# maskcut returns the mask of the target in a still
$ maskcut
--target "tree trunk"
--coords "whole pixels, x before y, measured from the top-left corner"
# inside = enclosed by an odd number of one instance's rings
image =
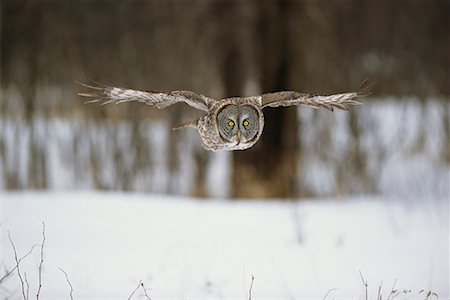
[[[252,148],[245,151],[235,151],[233,157],[233,196],[237,198],[282,198],[295,197],[297,193],[297,161],[298,137],[296,108],[269,109],[269,108],[264,111],[265,117],[265,127],[261,140]],[[287,89],[288,59],[288,18],[287,14],[288,10],[287,4],[282,1],[269,1],[260,4],[257,27],[260,31],[255,35],[257,39],[256,44],[260,47],[254,47],[257,51],[259,73],[262,92],[274,91]]]

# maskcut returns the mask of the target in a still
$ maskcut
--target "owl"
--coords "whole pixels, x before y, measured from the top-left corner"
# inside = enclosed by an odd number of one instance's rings
[[[267,93],[261,95],[246,97],[234,97],[218,100],[186,90],[181,90],[168,92],[154,91],[146,91],[110,86],[103,87],[78,83],[92,91],[88,93],[79,93],[80,96],[93,98],[85,103],[98,103],[102,105],[112,103],[120,104],[125,102],[136,101],[162,109],[180,102],[184,102],[192,107],[205,112],[203,116],[176,126],[174,130],[190,127],[197,129],[202,139],[202,145],[204,149],[213,151],[226,150],[230,151],[247,149],[253,146],[261,137],[264,125],[264,118],[263,109],[269,107],[283,107],[301,105],[316,109],[323,108],[333,112],[334,108],[348,111],[347,105],[358,105],[362,103],[355,99],[370,94],[371,86],[366,79],[361,86],[360,91],[326,95],[310,94],[291,91],[286,91]]]

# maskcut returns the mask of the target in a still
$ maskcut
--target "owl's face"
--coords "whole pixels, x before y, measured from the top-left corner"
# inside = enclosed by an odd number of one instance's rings
[[[260,130],[259,115],[255,108],[249,105],[239,105],[231,104],[226,106],[218,113],[217,117],[218,129],[220,136],[225,143],[229,143],[238,146],[243,146],[254,141],[257,137]]]

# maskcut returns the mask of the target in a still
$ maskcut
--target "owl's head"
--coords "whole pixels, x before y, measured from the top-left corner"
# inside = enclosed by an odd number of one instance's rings
[[[218,130],[220,135],[224,142],[233,144],[237,146],[237,148],[246,149],[248,144],[251,143],[249,146],[253,145],[259,138],[262,130],[260,127],[260,114],[256,108],[250,105],[242,105],[230,104],[223,107],[220,111],[217,116]]]

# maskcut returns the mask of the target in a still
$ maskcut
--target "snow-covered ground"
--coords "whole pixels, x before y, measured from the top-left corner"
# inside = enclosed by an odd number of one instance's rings
[[[42,220],[46,225],[46,238],[41,299],[69,299],[69,288],[59,266],[66,271],[74,288],[74,299],[127,299],[140,280],[144,281],[151,299],[244,299],[248,297],[251,275],[255,276],[251,299],[322,299],[329,289],[336,288],[327,299],[358,299],[364,296],[359,269],[369,283],[369,293],[374,299],[379,284],[383,280],[382,293],[387,296],[395,280],[397,289],[412,289],[407,299],[424,299],[421,289],[435,291],[441,300],[449,298],[449,243],[448,202],[426,199],[419,201],[405,201],[395,198],[362,197],[347,199],[312,200],[299,202],[202,200],[165,196],[127,193],[75,192],[2,192],[1,248],[2,262],[8,269],[14,265],[13,253],[7,237],[9,231],[20,255],[25,254],[33,244],[41,242]],[[31,299],[35,297],[39,260],[39,248],[35,248],[34,253],[22,262],[21,271],[26,272],[30,287]],[[19,278],[14,274],[0,289],[1,299],[9,298],[10,292],[20,299]],[[142,293],[137,293],[135,299],[139,299]]]

